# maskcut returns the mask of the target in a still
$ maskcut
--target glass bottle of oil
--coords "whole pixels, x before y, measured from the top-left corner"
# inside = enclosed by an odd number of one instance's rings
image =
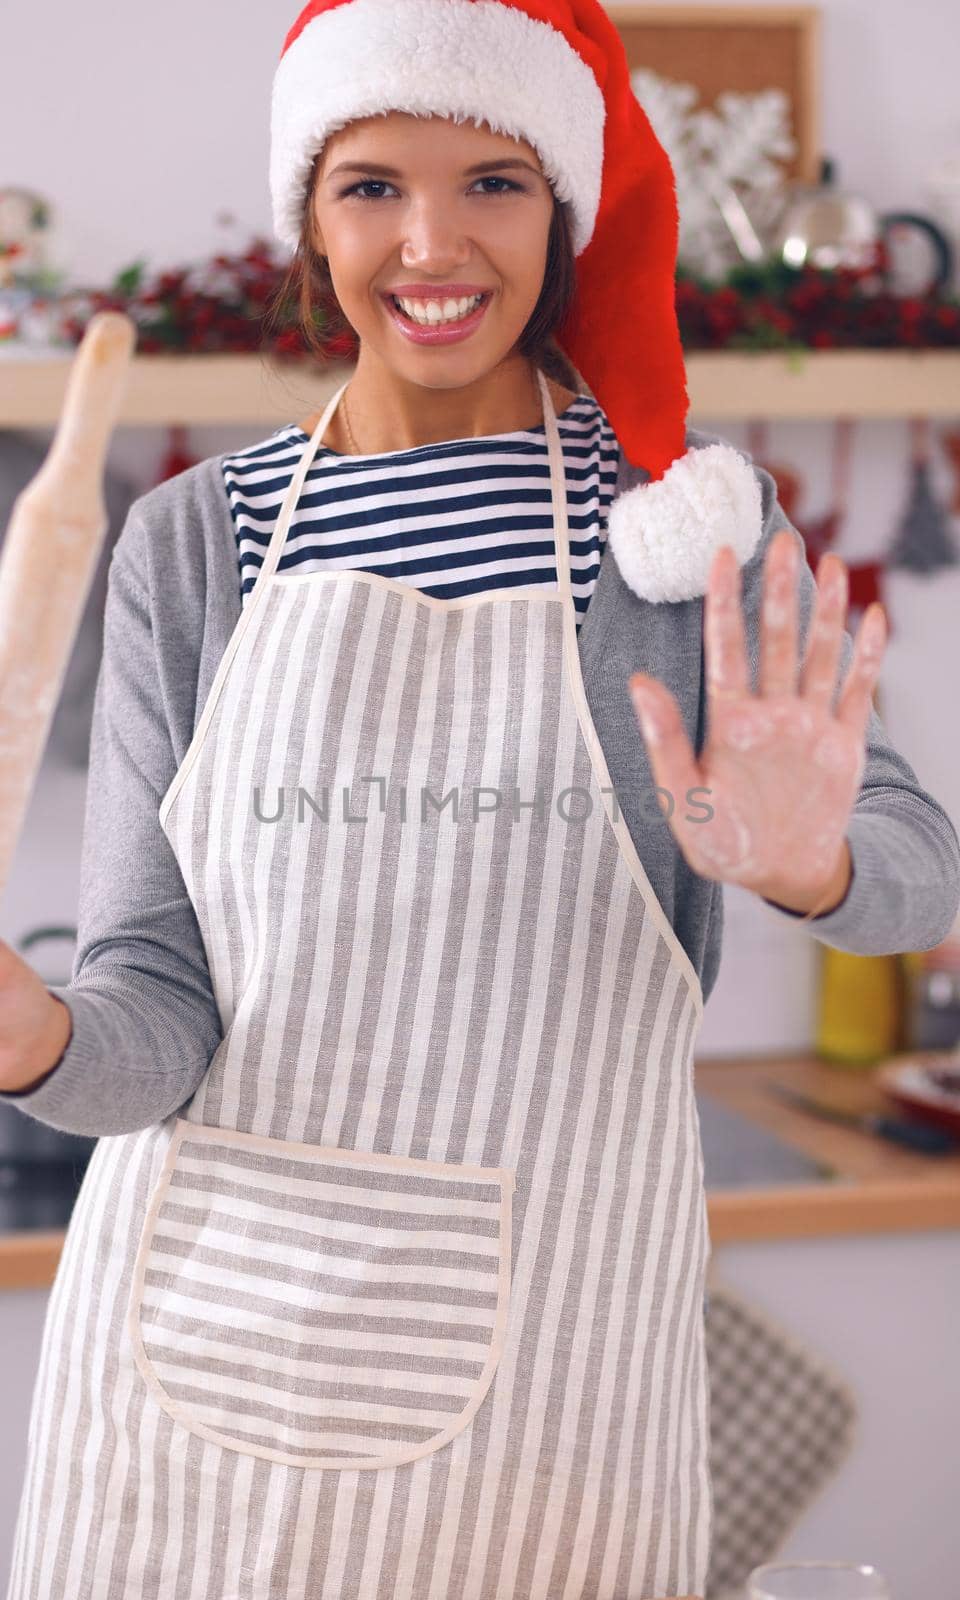
[[[868,1066],[910,1047],[909,1027],[911,987],[918,954],[857,955],[823,944],[819,945],[819,981],[815,1050],[821,1059],[851,1066]]]

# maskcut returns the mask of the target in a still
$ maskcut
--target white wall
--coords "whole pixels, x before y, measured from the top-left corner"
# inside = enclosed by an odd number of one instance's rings
[[[295,8],[170,2],[161,15],[94,0],[80,11],[61,9],[52,25],[28,7],[10,7],[5,15],[0,122],[0,174],[47,195],[55,209],[53,260],[69,269],[73,281],[104,285],[118,269],[145,255],[154,269],[201,259],[271,227],[267,173],[270,83]],[[823,8],[821,148],[837,159],[843,184],[859,191],[879,210],[929,208],[926,178],[960,142],[955,83],[960,21],[948,0],[830,0]],[[880,687],[887,729],[926,787],[960,819],[960,762],[951,685],[958,678],[958,646],[952,625],[960,600],[960,568],[927,581],[897,576],[886,591],[894,630]],[[700,1034],[703,1052],[804,1047],[810,1040],[818,947],[808,936],[776,922],[753,897],[728,890],[724,964]],[[848,560],[880,553],[890,540],[907,491],[909,441],[905,424],[861,425],[855,438],[852,511],[837,551]],[[8,939],[42,916],[73,919],[75,886],[68,867],[53,874],[41,797],[22,847],[20,871],[0,911],[0,934]],[[773,426],[768,451],[800,472],[807,488],[801,515],[818,515],[829,506],[830,427],[815,423]],[[111,459],[147,486],[164,444],[159,431],[122,429]],[[195,429],[190,444],[200,457],[254,441],[256,431]],[[696,416],[693,422],[746,445],[746,428]],[[55,791],[62,836],[73,834],[63,810],[77,799],[76,784]],[[953,492],[950,470],[941,450],[934,464],[935,487],[944,499]],[[216,220],[225,209],[238,218],[239,229],[229,234]]]

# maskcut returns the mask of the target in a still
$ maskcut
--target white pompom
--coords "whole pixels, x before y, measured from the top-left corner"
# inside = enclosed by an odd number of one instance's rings
[[[735,448],[726,444],[716,444],[689,450],[669,468],[661,480],[629,488],[612,502],[608,519],[608,540],[625,583],[640,597],[653,602],[686,600],[705,594],[714,554],[724,544],[732,545],[740,566],[750,559],[762,539],[762,487],[753,468]]]

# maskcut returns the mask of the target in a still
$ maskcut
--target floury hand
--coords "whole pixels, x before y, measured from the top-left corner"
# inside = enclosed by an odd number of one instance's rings
[[[708,790],[713,814],[707,823],[690,822],[677,809],[667,818],[687,862],[703,877],[738,884],[795,910],[830,909],[845,896],[852,867],[845,832],[864,769],[865,734],[888,634],[882,605],[871,604],[862,619],[835,713],[832,709],[848,599],[848,573],[843,561],[829,552],[818,565],[816,597],[802,673],[797,670],[797,576],[803,550],[797,535],[785,528],[772,539],[765,564],[758,694],[751,691],[736,555],[727,545],[714,556],[705,603],[704,640],[708,695],[708,738],[697,762],[673,696],[656,680],[638,672],[628,682],[657,786],[677,795],[701,785]]]

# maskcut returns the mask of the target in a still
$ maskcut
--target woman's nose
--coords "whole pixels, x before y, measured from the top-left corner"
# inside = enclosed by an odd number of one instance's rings
[[[418,268],[434,276],[455,266],[462,266],[470,257],[470,244],[451,217],[449,207],[437,207],[422,210],[417,216],[409,218],[405,224],[401,253],[401,259],[405,268]]]

